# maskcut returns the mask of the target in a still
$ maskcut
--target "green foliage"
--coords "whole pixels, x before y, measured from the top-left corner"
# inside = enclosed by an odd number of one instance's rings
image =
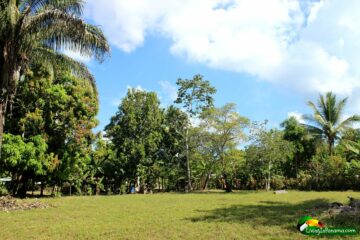
[[[91,83],[85,79],[78,78],[67,72],[59,72],[55,76],[43,66],[34,66],[32,71],[29,71],[19,85],[12,112],[7,117],[7,127],[6,131],[15,135],[20,135],[26,138],[31,138],[39,135],[44,139],[47,145],[46,153],[50,156],[49,165],[47,172],[37,177],[36,181],[59,183],[69,180],[76,180],[76,188],[80,189],[83,183],[83,178],[91,161],[91,145],[94,138],[92,130],[97,124],[96,116],[98,111],[98,103],[97,92]]]
[[[161,151],[159,156],[160,160],[157,165],[159,168],[159,176],[164,179],[168,182],[168,190],[179,190],[184,188],[182,179],[186,174],[186,162],[185,149],[184,147],[186,143],[185,136],[185,129],[188,122],[188,116],[183,112],[179,109],[173,106],[169,106],[166,110],[164,114],[164,126],[163,135],[161,143]]]
[[[333,148],[336,140],[339,139],[339,134],[343,132],[350,127],[354,123],[360,121],[360,115],[355,115],[351,116],[342,121],[343,113],[347,101],[347,97],[338,101],[336,95],[330,92],[329,92],[324,95],[320,95],[318,101],[317,106],[311,101],[308,102],[309,107],[314,111],[314,115],[304,115],[304,117],[308,122],[307,127],[311,133],[314,137],[318,137],[326,139],[328,146],[328,151],[331,156],[333,153]]]
[[[9,134],[4,134],[4,141],[2,147],[2,157],[0,161],[0,167],[12,177],[12,190],[14,194],[24,197],[26,193],[27,186],[30,180],[34,180],[38,176],[44,176],[47,172],[49,166],[50,157],[46,154],[47,150],[47,145],[44,139],[40,136],[35,136],[28,139],[23,139],[23,137]]]
[[[37,175],[43,175],[46,171],[47,161],[48,159],[46,155],[47,145],[45,141],[41,136],[37,136],[33,137],[28,140],[24,140],[21,136],[16,136],[9,134],[4,134],[4,143],[2,149],[3,153],[1,161],[1,166],[7,171],[11,173],[21,174],[25,172],[30,172]]]
[[[283,138],[288,141],[292,143],[294,148],[294,153],[293,157],[288,159],[288,160],[284,165],[285,169],[284,174],[289,177],[297,177],[299,172],[299,171],[307,169],[308,164],[312,157],[315,153],[316,147],[316,141],[308,132],[306,128],[297,121],[294,117],[290,117],[290,118],[284,121],[281,125],[284,129],[284,133]]]
[[[0,183],[0,196],[8,195],[9,194],[8,190],[5,185],[1,185]]]
[[[178,79],[177,82],[178,87],[179,87],[175,103],[183,105],[190,117],[196,117],[202,112],[212,107],[214,101],[213,96],[216,92],[215,88],[211,86],[209,81],[203,80],[203,76],[199,75],[195,75],[192,79]],[[186,125],[185,138],[186,161],[187,173],[187,183],[186,190],[193,190],[192,183],[190,160],[190,150],[189,144],[191,140],[191,136],[189,134],[189,121]]]
[[[116,151],[116,156],[119,161],[122,168],[126,170],[121,178],[134,181],[137,176],[141,177],[142,185],[146,185],[151,189],[154,183],[154,166],[160,155],[159,148],[161,144],[163,129],[164,116],[157,97],[155,93],[142,91],[134,89],[129,89],[128,93],[121,103],[115,116],[112,117],[110,124],[106,126],[106,133],[113,143]]]
[[[265,179],[266,187],[267,190],[270,190],[271,174],[272,173],[283,175],[281,167],[282,165],[287,159],[292,157],[294,152],[294,147],[292,143],[283,139],[283,134],[281,131],[274,129],[267,131],[266,128],[266,121],[265,124],[259,124],[255,123],[251,131],[253,142],[246,150],[248,163],[251,170],[250,174],[253,176],[257,176],[258,181],[260,176]]]
[[[345,183],[348,188],[359,190],[360,188],[360,162],[356,160],[352,160],[352,161],[346,163],[344,171],[344,177],[346,182]]]
[[[228,170],[229,170],[226,152],[233,148],[246,138],[243,132],[244,128],[248,125],[249,121],[247,118],[240,116],[235,110],[237,105],[230,103],[220,108],[211,108],[205,111],[201,115],[201,123],[199,127],[204,133],[202,133],[203,142],[207,141],[206,145],[208,145],[207,150],[211,160],[212,157],[216,162],[209,163],[213,164],[217,162],[220,164],[221,172],[226,190],[230,192],[232,183]],[[210,170],[208,174],[211,174],[211,167]]]
[[[277,190],[279,189],[283,189],[285,186],[285,180],[284,176],[279,175],[276,175],[272,176],[270,184],[272,188],[273,189]]]
[[[212,95],[216,93],[216,89],[210,85],[210,81],[203,80],[203,76],[199,75],[195,75],[192,79],[178,79],[177,84],[179,87],[178,92],[178,96],[175,103],[179,104],[183,104],[184,107],[191,116],[195,116],[199,114],[203,111],[207,109],[212,107],[214,101]]]
[[[85,65],[74,60],[64,54],[63,50],[79,52],[83,56],[93,56],[101,62],[110,49],[105,37],[100,29],[85,22],[82,18],[83,0],[59,0],[37,1],[22,0],[16,1],[0,1],[0,108],[0,144],[1,146],[4,127],[5,112],[9,109],[11,111],[19,82],[23,79],[23,75],[31,66],[39,64],[49,67],[58,75],[63,71],[69,72],[89,82],[94,88],[95,84],[92,76]],[[62,103],[62,97],[65,97],[63,89],[55,85],[52,89],[48,89],[48,96],[51,98],[44,101],[39,101],[39,104],[48,104],[51,99],[56,98],[59,102],[53,102],[57,108],[59,104],[65,107],[66,105]],[[39,110],[26,115],[30,124],[39,125],[40,129],[43,127],[41,118],[42,112]],[[52,117],[61,124],[63,119],[55,114],[46,117]],[[36,131],[36,127],[32,126],[32,128],[26,128],[26,130]],[[25,126],[28,122],[25,120],[21,122]]]

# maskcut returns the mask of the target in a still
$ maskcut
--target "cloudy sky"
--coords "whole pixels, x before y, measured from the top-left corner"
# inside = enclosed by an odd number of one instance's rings
[[[306,101],[316,99],[320,92],[333,91],[341,97],[349,96],[347,114],[360,113],[360,13],[360,0],[303,0],[299,1],[285,0],[112,0],[103,1],[88,0],[85,13],[86,19],[93,24],[101,26],[112,46],[112,57],[101,65],[83,58],[97,78],[101,104],[99,117],[100,121],[99,131],[108,123],[110,117],[116,112],[117,106],[129,87],[135,87],[158,93],[163,105],[170,104],[176,95],[176,78],[190,78],[194,75],[200,73],[218,89],[216,96],[216,105],[220,106],[228,102],[237,103],[239,113],[253,120],[269,120],[274,127],[290,115],[297,115],[309,112]]]

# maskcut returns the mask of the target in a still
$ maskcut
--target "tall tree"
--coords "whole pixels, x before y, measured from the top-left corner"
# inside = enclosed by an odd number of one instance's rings
[[[146,187],[151,192],[154,181],[154,164],[159,159],[161,142],[163,131],[163,111],[160,106],[156,93],[152,92],[147,92],[135,89],[129,89],[128,93],[119,106],[118,111],[111,119],[110,124],[106,126],[105,130],[107,135],[113,143],[115,147],[117,157],[122,162],[124,173],[123,180],[126,179],[133,183],[136,182],[137,177],[141,177],[141,187]]]
[[[187,114],[172,105],[166,109],[164,118],[164,126],[165,126],[162,140],[161,145],[162,152],[161,156],[162,162],[162,171],[161,177],[166,179],[168,183],[167,190],[177,190],[185,188],[184,181],[184,177],[186,173],[186,157],[184,152],[185,138],[184,134],[184,129],[186,125],[189,120]]]
[[[228,192],[232,192],[232,183],[228,179],[228,174],[226,171],[227,167],[226,156],[226,151],[237,145],[241,141],[245,139],[244,128],[248,125],[249,121],[248,119],[239,115],[236,111],[236,104],[230,103],[220,108],[212,108],[207,110],[203,112],[201,116],[202,122],[199,126],[204,129],[210,133],[210,139],[212,148],[214,149],[219,160],[221,165],[222,175],[225,183],[223,188]]]
[[[92,79],[91,75],[84,65],[64,55],[61,50],[67,50],[79,52],[83,55],[90,56],[94,56],[97,60],[102,61],[104,57],[105,53],[109,52],[109,46],[103,34],[100,29],[84,22],[82,18],[83,0],[4,0],[0,2],[0,116],[0,144],[1,146],[6,112],[10,106],[11,112],[11,106],[15,96],[18,83],[24,73],[29,65],[35,63],[46,63],[49,65],[60,64],[83,76]]]
[[[247,147],[247,161],[253,161],[256,165],[256,169],[262,169],[262,175],[265,179],[265,188],[268,192],[270,189],[272,176],[272,172],[278,169],[280,164],[292,156],[294,150],[293,146],[290,142],[283,139],[283,133],[280,131],[275,129],[267,130],[266,127],[266,122],[263,124],[254,124],[251,130],[251,136],[253,141],[251,145]]]
[[[308,122],[306,126],[314,136],[319,136],[327,140],[328,148],[329,155],[333,155],[333,150],[335,142],[339,137],[340,133],[344,131],[348,128],[354,123],[360,121],[360,115],[353,115],[343,120],[344,114],[344,109],[347,102],[347,98],[342,99],[338,101],[336,95],[330,92],[329,92],[324,95],[320,95],[316,106],[312,101],[308,102],[309,107],[314,111],[313,115],[304,115],[304,117]]]
[[[33,66],[31,71],[27,71],[23,80],[19,82],[17,93],[14,101],[12,114],[8,113],[6,125],[7,127],[6,132],[16,135],[20,135],[25,139],[40,135],[46,140],[48,154],[53,154],[55,158],[60,160],[52,173],[49,173],[42,179],[37,180],[45,183],[48,180],[58,183],[74,178],[78,180],[78,188],[80,188],[82,176],[90,160],[91,146],[94,136],[92,130],[98,123],[96,117],[98,110],[98,102],[97,91],[94,85],[86,79],[73,76],[69,71],[58,71],[55,76],[46,68],[42,66]]]
[[[311,159],[311,157],[315,154],[316,150],[316,145],[317,139],[311,137],[306,128],[301,124],[299,122],[295,117],[290,117],[280,124],[284,129],[284,139],[294,144],[294,154],[293,159],[289,159],[288,166],[286,173],[288,177],[298,177],[299,170],[304,170]]]
[[[212,107],[214,101],[213,96],[216,92],[215,88],[211,86],[209,81],[203,80],[203,76],[199,75],[195,75],[192,79],[178,79],[177,84],[179,88],[178,91],[178,96],[174,103],[182,104],[191,118],[195,118],[204,110]],[[189,132],[190,122],[186,125],[185,134],[185,138],[186,142],[185,145],[186,149],[187,171],[187,187],[190,192],[192,189],[191,178],[191,174],[189,150]]]

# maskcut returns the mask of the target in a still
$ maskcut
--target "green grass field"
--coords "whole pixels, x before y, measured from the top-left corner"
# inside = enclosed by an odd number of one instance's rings
[[[9,212],[0,212],[0,239],[198,239],[292,239],[303,239],[310,238],[297,232],[296,227],[298,218],[311,210],[313,214],[318,214],[313,207],[322,203],[335,201],[347,203],[349,195],[360,199],[360,193],[354,192],[290,192],[286,194],[275,195],[271,193],[261,192],[249,192],[245,191],[231,194],[221,193],[166,194],[84,197],[67,197],[41,200],[53,204],[54,208]],[[326,215],[322,215],[320,220],[329,226],[350,225],[359,227],[358,219],[352,219],[343,221],[335,220]]]

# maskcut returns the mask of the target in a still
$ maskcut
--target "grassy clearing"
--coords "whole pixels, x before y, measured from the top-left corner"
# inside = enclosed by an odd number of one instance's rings
[[[360,199],[360,193],[354,192],[291,192],[287,194],[276,195],[264,192],[245,192],[231,194],[219,193],[165,194],[88,197],[69,197],[41,200],[57,206],[53,208],[11,212],[0,212],[0,239],[7,239],[293,239],[303,239],[307,237],[298,233],[295,226],[299,217],[306,214],[308,210],[319,204],[336,201],[346,203],[348,194]],[[360,226],[358,220],[351,219],[347,222],[339,222],[323,214],[321,219],[328,225],[350,224]],[[317,214],[316,210],[313,214]]]

